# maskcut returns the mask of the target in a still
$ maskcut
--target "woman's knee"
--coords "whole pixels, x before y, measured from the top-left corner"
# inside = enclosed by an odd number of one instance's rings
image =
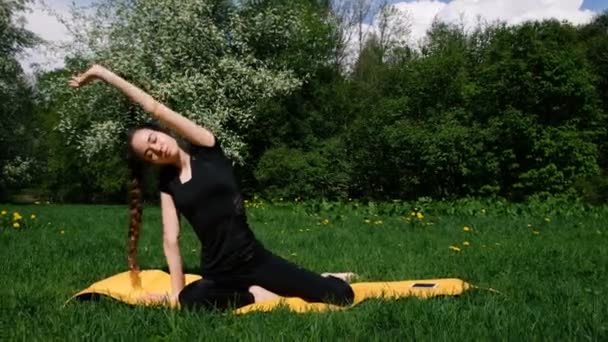
[[[331,276],[327,277],[335,281],[332,287],[332,291],[329,299],[330,303],[338,305],[345,306],[353,304],[354,300],[354,293],[352,287],[348,283],[341,279]]]

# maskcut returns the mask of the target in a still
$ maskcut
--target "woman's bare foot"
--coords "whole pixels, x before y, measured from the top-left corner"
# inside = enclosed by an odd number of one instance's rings
[[[349,282],[353,280],[357,277],[357,274],[350,272],[346,272],[342,273],[323,273],[321,274],[323,277],[332,276],[343,280],[347,282]]]
[[[255,304],[256,303],[265,301],[279,297],[278,295],[265,289],[262,287],[255,285],[253,285],[249,287],[249,291],[254,297]]]

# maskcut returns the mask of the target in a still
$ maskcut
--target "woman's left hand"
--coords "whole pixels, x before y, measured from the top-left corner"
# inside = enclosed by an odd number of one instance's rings
[[[83,86],[100,77],[105,68],[100,65],[94,64],[96,65],[91,66],[88,70],[81,74],[73,77],[67,83],[72,87],[77,88]]]

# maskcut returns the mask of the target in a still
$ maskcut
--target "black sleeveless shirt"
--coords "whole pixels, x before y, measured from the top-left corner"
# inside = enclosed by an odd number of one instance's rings
[[[172,166],[165,166],[161,169],[160,180],[160,190],[172,196],[177,212],[185,217],[191,225],[202,244],[201,263],[202,272],[205,277],[209,277],[237,272],[242,268],[256,259],[264,250],[261,244],[254,236],[248,224],[242,197],[235,178],[231,161],[227,159],[222,150],[217,138],[214,147],[197,146],[193,145],[190,151],[192,178],[184,183],[180,182],[178,169]]]

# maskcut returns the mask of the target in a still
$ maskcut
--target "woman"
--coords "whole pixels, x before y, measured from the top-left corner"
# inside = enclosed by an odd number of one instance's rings
[[[347,282],[352,273],[325,274],[320,275],[301,268],[269,252],[254,236],[247,223],[242,198],[235,179],[230,161],[224,156],[220,143],[211,132],[175,112],[136,87],[102,66],[95,65],[84,73],[73,78],[69,83],[71,87],[80,87],[95,79],[100,79],[117,88],[151,115],[155,119],[192,144],[190,149],[182,149],[174,138],[155,125],[147,125],[133,130],[129,136],[129,146],[133,154],[143,161],[161,166],[160,189],[164,251],[170,271],[172,292],[166,295],[154,294],[145,298],[149,300],[179,302],[182,307],[224,309],[239,307],[268,299],[274,296],[299,297],[307,301],[347,305],[352,303],[354,294]],[[178,242],[180,214],[187,218],[202,244],[202,279],[185,286],[181,256]],[[129,266],[136,275],[135,253],[141,219],[141,206],[139,196],[140,173],[135,172],[131,185],[131,219],[129,234]]]

